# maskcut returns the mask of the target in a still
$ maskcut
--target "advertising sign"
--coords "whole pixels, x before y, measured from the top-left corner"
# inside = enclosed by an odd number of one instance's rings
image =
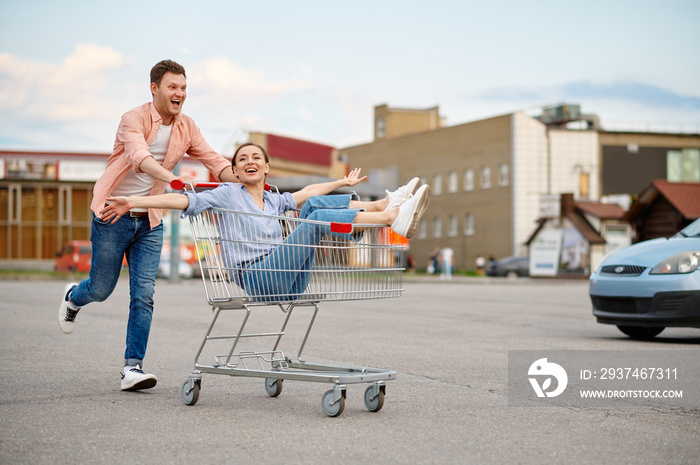
[[[532,243],[530,247],[530,276],[556,276],[558,271],[560,257],[562,245],[562,230],[558,229],[546,229],[541,231]]]

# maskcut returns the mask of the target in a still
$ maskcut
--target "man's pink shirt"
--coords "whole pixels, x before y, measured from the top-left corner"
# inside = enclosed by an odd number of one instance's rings
[[[112,154],[109,158],[106,169],[95,184],[91,209],[97,216],[103,208],[107,197],[130,169],[140,174],[139,166],[146,157],[151,157],[149,146],[156,136],[163,119],[150,101],[124,114],[119,125]],[[231,165],[230,161],[222,157],[207,144],[200,131],[191,118],[181,113],[174,117],[171,123],[173,126],[167,151],[162,166],[171,172],[185,154],[200,161],[218,180],[222,171]],[[152,228],[160,224],[162,217],[162,209],[149,208],[149,220]],[[165,193],[166,183],[156,179],[150,195],[156,195]]]

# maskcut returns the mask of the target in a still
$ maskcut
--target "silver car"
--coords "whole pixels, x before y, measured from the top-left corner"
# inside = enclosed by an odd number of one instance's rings
[[[659,238],[635,244],[604,258],[590,278],[589,294],[592,302],[593,314],[599,323],[613,324],[630,337],[640,339],[651,339],[668,327],[700,327],[700,218],[670,238]]]

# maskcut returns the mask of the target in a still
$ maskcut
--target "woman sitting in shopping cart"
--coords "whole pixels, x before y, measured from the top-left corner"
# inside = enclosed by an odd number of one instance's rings
[[[270,157],[258,144],[246,143],[237,148],[232,161],[233,169],[241,184],[225,183],[214,189],[201,192],[185,191],[184,195],[179,193],[139,197],[108,197],[106,206],[101,213],[102,220],[114,222],[134,208],[165,208],[182,210],[182,216],[193,216],[213,208],[232,210],[264,216],[249,216],[248,222],[256,223],[254,228],[240,225],[226,227],[222,225],[222,236],[230,245],[223,250],[224,259],[241,274],[234,279],[251,295],[260,296],[266,295],[297,296],[303,293],[309,282],[316,246],[326,234],[331,234],[329,223],[352,223],[390,226],[394,232],[407,238],[412,238],[429,203],[430,188],[426,184],[415,190],[420,180],[415,178],[395,191],[389,192],[383,200],[361,202],[356,194],[326,195],[339,188],[353,186],[365,180],[366,176],[360,177],[360,169],[355,169],[342,179],[331,182],[310,185],[296,192],[274,193],[265,189]],[[273,217],[301,207],[299,218],[303,220],[285,239],[278,223]],[[359,239],[361,232],[332,233],[350,239]],[[251,237],[251,230],[255,235],[264,237]]]

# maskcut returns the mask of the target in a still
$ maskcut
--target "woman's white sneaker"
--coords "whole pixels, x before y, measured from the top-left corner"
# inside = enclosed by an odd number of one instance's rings
[[[411,197],[416,189],[421,180],[417,177],[413,177],[406,185],[400,187],[396,190],[392,192],[387,191],[387,197],[389,201],[385,210],[390,210],[399,207]]]
[[[399,207],[399,211],[397,217],[392,224],[391,227],[396,233],[409,239],[415,234],[421,219],[428,206],[430,198],[430,186],[426,184],[419,188],[413,196]]]
[[[157,380],[154,374],[147,374],[142,371],[139,365],[132,367],[125,367],[121,380],[121,390],[130,390],[132,391],[153,388],[156,384]]]

